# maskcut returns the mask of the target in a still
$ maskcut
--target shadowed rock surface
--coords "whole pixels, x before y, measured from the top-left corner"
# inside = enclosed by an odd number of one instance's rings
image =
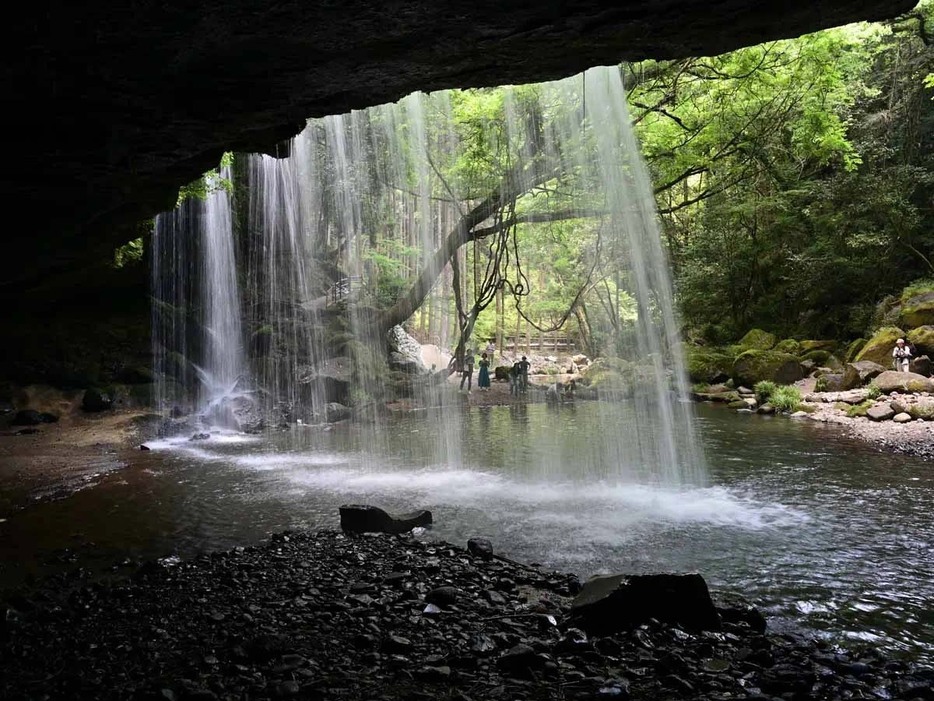
[[[883,19],[910,10],[914,0],[880,3],[869,0],[756,2],[752,0],[608,2],[547,3],[423,2],[369,3],[235,2],[181,3],[177,2],[92,5],[21,3],[11,10],[3,68],[3,88],[11,166],[4,170],[1,189],[5,211],[26,213],[20,225],[8,227],[0,270],[0,296],[15,298],[38,279],[108,257],[114,246],[139,236],[138,221],[174,206],[177,188],[216,166],[224,150],[277,152],[277,144],[299,132],[305,119],[395,100],[412,91],[531,82],[565,77],[586,68],[629,60],[709,55],[771,39],[786,38],[853,21]]]
[[[590,635],[569,623],[570,596],[581,587],[576,577],[501,560],[476,557],[456,545],[389,535],[351,536],[325,530],[317,533],[280,532],[263,545],[207,555],[169,567],[147,562],[129,579],[90,584],[79,576],[58,578],[45,587],[0,599],[0,698],[15,700],[48,698],[171,699],[448,699],[460,701],[487,699],[758,699],[931,698],[934,672],[882,657],[872,649],[844,651],[788,634],[770,634],[753,608],[734,594],[718,602],[723,631],[693,632],[654,620],[613,635]]]

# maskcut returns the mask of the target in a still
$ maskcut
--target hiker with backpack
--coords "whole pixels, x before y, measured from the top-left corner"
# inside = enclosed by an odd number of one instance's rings
[[[892,353],[894,365],[896,371],[909,372],[910,360],[912,356],[911,348],[906,343],[904,339],[898,338]]]

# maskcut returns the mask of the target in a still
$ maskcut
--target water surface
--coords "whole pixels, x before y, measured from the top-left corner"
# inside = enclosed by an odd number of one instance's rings
[[[698,406],[699,422],[710,472],[708,483],[696,486],[664,486],[638,466],[616,464],[630,454],[606,437],[615,420],[625,421],[627,408],[608,416],[605,405],[583,402],[570,406],[524,405],[415,413],[386,423],[378,434],[348,423],[327,431],[303,426],[267,439],[214,433],[209,441],[178,440],[155,443],[152,451],[132,454],[130,466],[63,500],[37,503],[0,521],[1,581],[8,586],[33,573],[140,558],[176,556],[258,542],[279,529],[338,527],[338,505],[369,502],[391,510],[431,509],[435,524],[426,536],[463,544],[471,537],[488,537],[503,555],[586,576],[603,572],[698,571],[714,586],[743,592],[761,607],[775,628],[806,629],[835,639],[872,642],[890,653],[934,661],[934,548],[931,543],[934,470],[928,461],[886,454],[841,436],[834,428],[781,417],[741,416],[718,407]]]

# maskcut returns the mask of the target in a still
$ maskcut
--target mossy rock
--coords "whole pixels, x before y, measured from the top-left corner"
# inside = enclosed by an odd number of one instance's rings
[[[900,297],[898,315],[900,325],[904,328],[911,329],[927,325],[934,325],[934,280],[918,280],[907,286],[902,291]]]
[[[848,344],[844,354],[844,362],[848,363],[854,361],[859,353],[865,346],[867,342],[867,339],[859,338]]]
[[[897,339],[905,336],[904,332],[899,327],[882,327],[875,332],[856,356],[856,361],[868,360],[879,364],[885,367],[892,367],[892,350]]]
[[[934,400],[924,397],[915,402],[904,401],[900,399],[893,401],[891,405],[896,412],[908,414],[912,419],[922,419],[925,421],[934,421]]]
[[[770,350],[776,345],[777,339],[775,335],[760,329],[752,329],[739,341],[738,345],[744,350]]]
[[[799,344],[801,354],[807,354],[814,351],[826,351],[831,354],[835,352],[839,344],[834,340],[801,340]]]
[[[874,404],[871,400],[860,404],[848,406],[845,410],[846,415],[851,418],[864,417],[866,416],[868,411]]]
[[[801,351],[800,342],[794,339],[785,339],[775,344],[774,350],[785,353],[788,353],[792,355],[799,355]]]
[[[717,383],[729,378],[734,356],[719,349],[689,346],[685,348],[687,372],[691,383]]]
[[[934,420],[934,401],[927,399],[922,399],[918,401],[907,405],[906,412],[914,419],[922,419],[926,421]]]
[[[805,361],[809,360],[814,362],[816,366],[829,368],[833,370],[838,370],[842,369],[843,365],[831,352],[824,350],[815,350],[804,353],[800,359]]]
[[[913,329],[906,334],[906,339],[913,345],[915,350],[914,355],[916,357],[923,355],[927,355],[934,358],[934,325],[924,325]]]
[[[752,387],[757,383],[764,380],[768,380],[781,384],[792,384],[803,376],[802,369],[797,357],[791,354],[768,350],[748,350],[738,356],[732,366],[732,377],[737,385]]]
[[[722,403],[728,403],[736,401],[740,399],[740,396],[738,392],[730,390],[725,392],[692,392],[692,397],[698,401],[706,401]]]

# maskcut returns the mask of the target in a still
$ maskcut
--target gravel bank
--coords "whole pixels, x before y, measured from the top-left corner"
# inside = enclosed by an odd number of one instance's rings
[[[598,636],[585,633],[568,617],[571,598],[580,586],[575,577],[471,553],[448,543],[429,543],[406,536],[360,535],[324,532],[276,534],[264,545],[205,556],[169,567],[148,562],[130,579],[91,584],[78,577],[59,577],[38,590],[7,597],[0,620],[0,697],[7,699],[334,699],[448,699],[462,701],[486,699],[759,699],[934,698],[934,672],[883,658],[871,649],[838,651],[816,642],[764,631],[754,610],[723,598],[718,608],[725,620],[722,631],[697,633],[652,621],[631,630]]]

